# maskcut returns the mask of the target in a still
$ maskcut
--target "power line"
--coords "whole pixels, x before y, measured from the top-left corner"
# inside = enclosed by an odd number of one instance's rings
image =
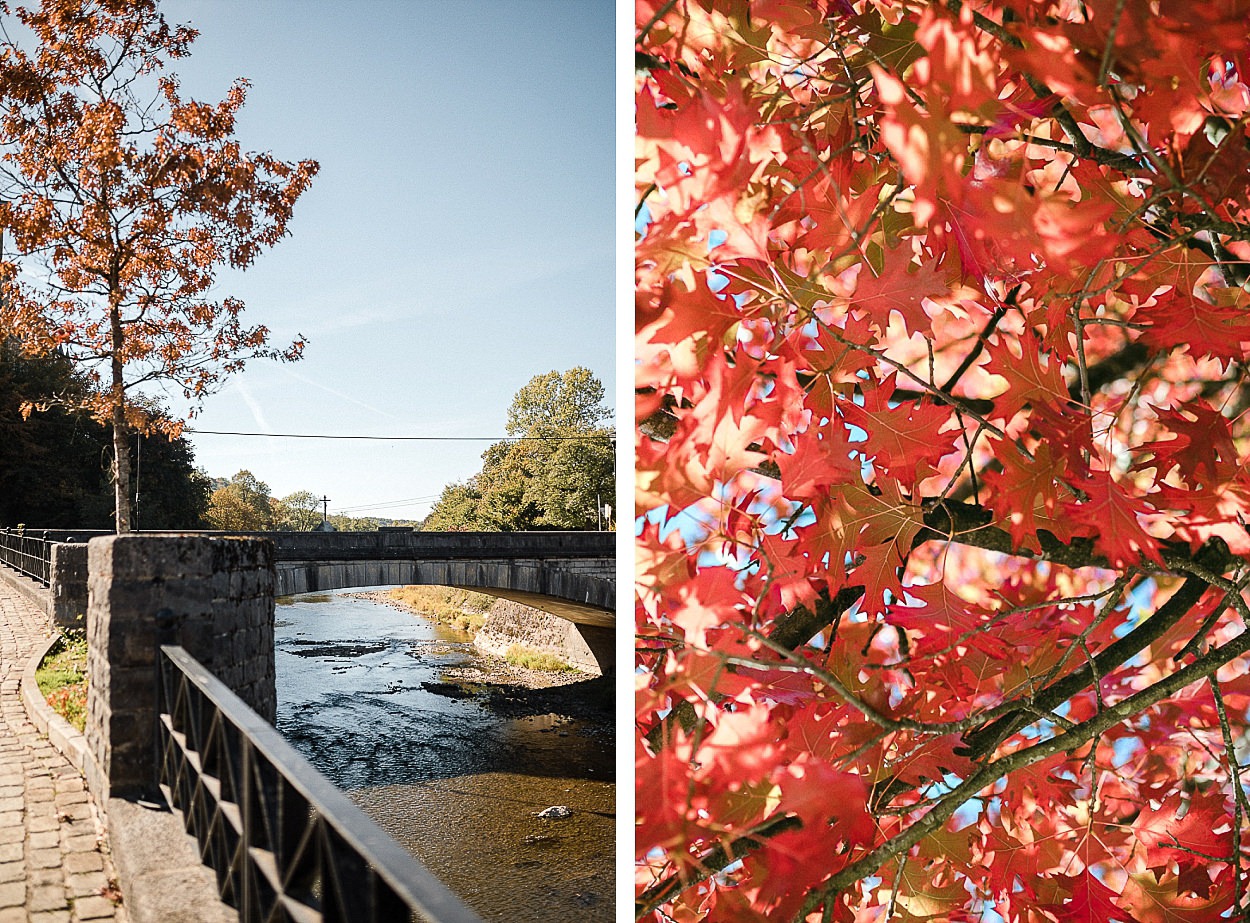
[[[425,497],[411,498],[404,500],[386,501],[338,509],[339,514],[351,512],[386,509],[420,505],[438,499],[439,495],[430,495]]]
[[[185,427],[183,432],[199,434],[242,436],[249,437],[387,441],[472,441],[503,442],[538,441],[559,441],[614,440],[615,436],[611,434],[586,434],[562,436],[388,436],[362,435],[322,434],[266,433],[205,430]]]

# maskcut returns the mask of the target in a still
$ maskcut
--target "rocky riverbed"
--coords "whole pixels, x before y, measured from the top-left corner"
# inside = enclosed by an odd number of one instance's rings
[[[279,729],[387,831],[489,920],[611,921],[614,873],[614,795],[613,698],[610,680],[578,673],[525,670],[475,649],[468,635],[431,624],[379,591],[295,597],[278,612]]]

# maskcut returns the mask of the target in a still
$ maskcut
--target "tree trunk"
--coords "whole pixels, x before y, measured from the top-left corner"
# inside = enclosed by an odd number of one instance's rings
[[[122,402],[114,405],[113,412],[113,424],[114,476],[116,509],[115,518],[115,529],[118,534],[128,533],[131,529],[130,490],[130,465],[128,453],[128,435],[125,417],[123,395]]]
[[[110,314],[113,352],[111,365],[112,371],[111,390],[113,447],[114,453],[115,529],[118,534],[128,533],[131,529],[130,482],[130,467],[128,451],[128,435],[125,411],[125,393],[121,353],[123,342],[123,332],[120,319],[120,308],[116,305],[110,305]]]

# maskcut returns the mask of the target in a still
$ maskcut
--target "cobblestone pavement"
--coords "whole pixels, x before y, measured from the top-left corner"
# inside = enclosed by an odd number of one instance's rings
[[[19,693],[19,679],[36,645],[51,635],[50,619],[15,592],[0,583],[0,923],[72,923],[76,921],[127,921],[125,909],[109,898],[116,894],[115,877],[100,816],[80,774],[37,730],[27,718]]]

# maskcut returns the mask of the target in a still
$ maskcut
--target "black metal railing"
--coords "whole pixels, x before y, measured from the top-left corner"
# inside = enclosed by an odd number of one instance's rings
[[[51,551],[54,542],[26,534],[22,531],[3,529],[0,533],[0,563],[16,570],[20,573],[41,583],[46,587],[49,583]]]
[[[242,922],[277,920],[322,921],[326,923],[383,923],[412,920],[433,923],[481,923],[481,919],[375,824],[277,734],[275,730],[180,646],[160,647],[160,712],[161,782],[169,788],[173,805],[182,811],[188,829],[199,840],[203,860],[215,870],[223,900],[237,908]]]

